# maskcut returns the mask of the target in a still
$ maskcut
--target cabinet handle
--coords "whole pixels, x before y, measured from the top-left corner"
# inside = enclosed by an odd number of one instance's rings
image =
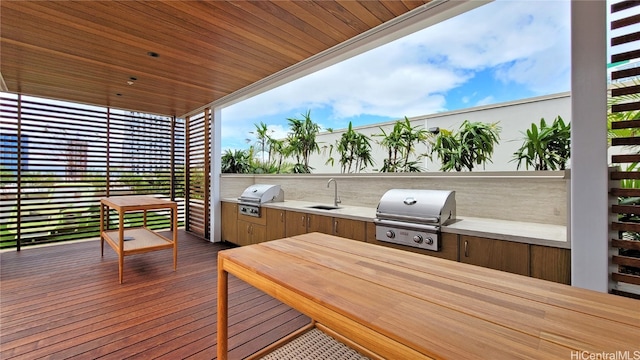
[[[338,234],[338,222],[336,219],[334,222],[334,234]]]
[[[310,216],[307,216],[307,228],[311,227],[310,226]]]
[[[281,222],[284,222],[284,212],[281,212],[280,215]]]
[[[467,257],[468,257],[468,240],[465,240],[464,243],[464,256]]]

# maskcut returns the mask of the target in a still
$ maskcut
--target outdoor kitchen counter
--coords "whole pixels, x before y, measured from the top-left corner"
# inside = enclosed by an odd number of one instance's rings
[[[470,217],[460,217],[453,223],[442,227],[442,232],[473,236],[484,237],[495,239],[561,248],[570,249],[570,243],[568,239],[566,226],[559,225],[512,221],[504,220]]]
[[[442,232],[481,237],[538,245],[570,249],[570,244],[568,239],[566,226],[558,225],[524,222],[472,217],[458,216],[457,220],[453,223],[442,227]],[[262,205],[264,207],[322,215],[369,222],[373,221],[376,217],[376,207],[355,206],[339,204],[339,209],[331,210],[325,210],[310,208],[315,205],[332,205],[330,204],[307,201],[291,200],[286,200],[282,202],[276,202],[266,203]],[[222,201],[233,202],[238,202],[233,198],[227,198]]]

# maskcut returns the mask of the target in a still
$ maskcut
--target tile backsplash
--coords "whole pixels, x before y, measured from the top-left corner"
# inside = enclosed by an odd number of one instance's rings
[[[329,204],[333,202],[333,183],[329,189],[326,184],[330,178],[336,179],[338,186],[338,193],[343,205],[376,207],[382,195],[389,189],[404,188],[451,190],[456,191],[457,215],[560,225],[568,225],[569,185],[569,170],[549,172],[493,172],[461,173],[411,173],[389,174],[359,174],[251,175],[223,174],[220,179],[221,191],[221,198],[237,198],[246,187],[255,183],[280,185],[284,192],[285,200],[302,200]]]

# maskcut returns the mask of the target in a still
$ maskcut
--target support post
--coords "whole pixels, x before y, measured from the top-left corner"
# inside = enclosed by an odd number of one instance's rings
[[[607,104],[606,100],[607,88],[606,59],[606,1],[593,1],[571,0],[571,66],[572,114],[571,135],[572,139],[571,160],[571,203],[570,220],[572,285],[607,293],[608,285],[608,189],[607,128]]]

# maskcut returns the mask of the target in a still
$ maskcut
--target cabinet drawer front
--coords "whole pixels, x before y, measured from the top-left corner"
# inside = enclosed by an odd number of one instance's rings
[[[517,274],[529,276],[529,246],[528,244],[463,235],[460,238],[460,253],[459,257],[461,262],[509,272]]]

